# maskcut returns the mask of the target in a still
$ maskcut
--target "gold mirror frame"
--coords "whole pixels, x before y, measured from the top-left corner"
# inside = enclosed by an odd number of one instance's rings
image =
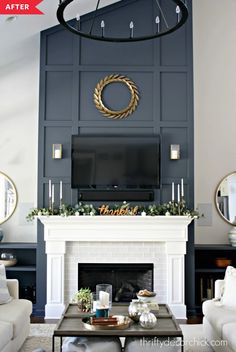
[[[127,77],[122,75],[115,74],[107,76],[98,83],[94,91],[94,102],[98,110],[106,117],[112,119],[122,119],[127,117],[133,113],[136,109],[139,101],[139,94],[138,89],[134,82]],[[102,94],[104,89],[107,85],[116,82],[122,83],[127,86],[130,92],[131,96],[130,102],[126,108],[117,111],[107,108],[104,103],[102,98]]]
[[[11,186],[13,190],[15,195],[14,199],[14,203],[13,203],[11,212],[3,219],[0,219],[0,225],[7,221],[14,213],[15,212],[18,200],[18,195],[16,187],[14,183],[10,177],[4,173],[0,171],[0,177],[3,176],[8,182]],[[0,196],[1,198],[1,194]]]
[[[230,173],[223,177],[218,184],[216,188],[215,195],[215,205],[217,210],[219,214],[222,218],[224,221],[233,226],[236,226],[236,223],[233,223],[224,216],[221,211],[219,207],[218,197],[217,193],[218,195],[219,188],[223,181],[230,176],[235,174],[236,176],[236,171],[234,171]],[[236,214],[235,215],[236,217]]]

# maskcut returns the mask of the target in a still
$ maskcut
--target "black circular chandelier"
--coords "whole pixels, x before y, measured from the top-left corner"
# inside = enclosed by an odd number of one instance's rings
[[[81,27],[83,27],[80,22],[80,16],[76,14],[76,20],[73,26],[72,21],[67,22],[64,17],[64,12],[67,6],[75,0],[59,0],[59,6],[57,12],[57,18],[60,24],[61,24],[68,30],[73,33],[89,39],[111,42],[134,42],[147,40],[161,37],[172,33],[184,25],[188,17],[187,0],[163,0],[166,2],[172,2],[174,6],[175,16],[175,22],[170,24],[163,8],[158,0],[153,0],[156,6],[157,13],[155,14],[154,18],[149,20],[153,22],[153,32],[147,35],[135,35],[135,23],[132,19],[127,26],[127,36],[114,36],[106,35],[106,25],[105,20],[102,19],[98,22],[100,0],[97,0],[96,6],[94,12],[92,12],[92,19],[89,27],[86,31]]]

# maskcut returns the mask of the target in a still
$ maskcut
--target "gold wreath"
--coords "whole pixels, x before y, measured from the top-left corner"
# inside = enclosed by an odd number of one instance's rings
[[[122,75],[114,74],[112,75],[107,76],[98,83],[94,91],[94,102],[96,106],[96,107],[102,114],[108,118],[117,119],[122,119],[132,114],[135,110],[138,104],[139,100],[139,94],[138,89],[133,81],[131,80],[127,77]],[[102,93],[104,88],[109,84],[116,82],[120,82],[126,84],[131,94],[131,98],[128,106],[122,110],[116,111],[110,109],[105,106],[103,101],[102,98]]]

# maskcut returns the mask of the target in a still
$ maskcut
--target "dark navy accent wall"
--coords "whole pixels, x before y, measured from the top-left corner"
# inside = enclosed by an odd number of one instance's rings
[[[191,0],[188,4],[190,15],[186,25],[171,35],[154,40],[134,43],[104,43],[81,38],[65,30],[59,25],[42,32],[41,39],[40,98],[39,127],[39,160],[38,183],[38,206],[48,206],[48,182],[50,178],[55,185],[56,204],[59,202],[59,181],[63,180],[63,201],[69,204],[76,204],[78,197],[78,190],[72,190],[70,185],[71,151],[71,134],[160,134],[162,139],[161,156],[161,189],[155,192],[155,201],[160,202],[169,201],[171,196],[171,182],[179,183],[181,178],[184,178],[186,194],[186,199],[189,205],[193,206],[194,197],[193,180],[193,87],[192,64],[192,27]],[[121,120],[111,120],[102,116],[93,103],[93,94],[96,84],[107,75],[116,73],[126,75],[134,81],[138,87],[140,94],[140,102],[136,111],[128,118]],[[135,27],[144,26],[148,32],[153,24],[145,22],[151,12],[156,12],[152,5],[146,6],[147,1],[124,0],[101,10],[101,18],[106,21],[106,28],[110,28],[107,13],[111,14],[113,23],[120,17],[128,25],[135,13]],[[39,223],[38,228],[38,264],[37,307],[39,313],[44,307],[46,298],[45,289],[46,269],[46,258],[44,254],[43,229]],[[123,107],[127,102],[127,97],[120,85],[111,85],[106,89],[105,98],[113,108]],[[181,150],[181,160],[172,162],[169,157],[169,150],[170,144],[180,144]],[[63,158],[59,160],[52,159],[52,143],[63,143]],[[191,229],[188,250],[187,266],[191,272],[193,259],[192,255],[193,231]],[[192,295],[188,290],[187,295],[187,302],[190,308],[193,304]],[[82,26],[86,26],[92,15],[86,15],[82,20]],[[167,12],[170,12],[168,2],[163,2]],[[188,285],[192,290],[194,285],[189,279]],[[171,7],[171,17],[176,15]]]

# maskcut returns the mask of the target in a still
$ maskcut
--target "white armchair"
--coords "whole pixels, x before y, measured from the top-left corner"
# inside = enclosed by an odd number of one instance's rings
[[[204,316],[203,321],[203,325],[204,333],[209,343],[212,347],[214,351],[219,352],[236,352],[236,310],[225,306],[222,304],[221,299],[224,293],[225,281],[223,280],[215,280],[215,298],[204,302],[202,307]],[[235,292],[232,292],[232,295],[235,295]]]
[[[0,352],[17,352],[20,348],[24,342],[29,333],[30,325],[30,316],[32,312],[32,304],[29,300],[19,299],[19,285],[18,280],[13,279],[9,280],[8,278],[7,283],[10,295],[14,298],[8,303],[2,304],[0,306]]]
[[[7,279],[7,284],[10,295],[12,297],[15,299],[19,299],[19,284],[18,280],[14,279]]]
[[[216,280],[215,283],[215,298],[213,299],[217,300],[220,300],[223,295],[224,289],[224,280]]]

